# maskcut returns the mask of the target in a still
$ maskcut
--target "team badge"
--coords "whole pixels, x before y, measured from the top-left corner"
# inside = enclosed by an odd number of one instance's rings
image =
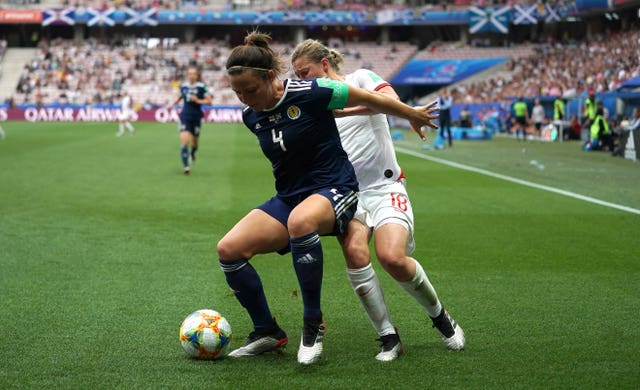
[[[287,110],[287,116],[292,120],[299,118],[301,113],[299,108],[297,106],[293,105],[294,106],[290,106]]]

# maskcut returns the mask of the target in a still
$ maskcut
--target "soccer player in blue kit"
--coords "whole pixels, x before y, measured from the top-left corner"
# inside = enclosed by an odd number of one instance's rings
[[[198,68],[192,65],[188,67],[187,74],[187,81],[181,84],[180,89],[180,95],[176,100],[169,108],[181,101],[184,103],[179,118],[180,120],[179,127],[181,146],[181,158],[185,175],[190,175],[190,167],[189,162],[195,162],[203,115],[202,106],[211,104],[212,98],[207,86],[201,81],[201,76]],[[189,145],[191,145],[191,149],[189,152]]]
[[[329,79],[299,80],[280,80],[276,78],[286,70],[283,60],[268,46],[269,36],[254,30],[245,37],[245,44],[235,47],[229,56],[226,65],[230,83],[239,100],[247,106],[243,111],[243,122],[258,138],[261,149],[272,165],[277,194],[242,218],[217,244],[217,254],[228,284],[252,320],[254,329],[245,344],[229,353],[231,357],[252,356],[282,348],[289,340],[271,314],[260,277],[249,261],[256,254],[276,252],[283,254],[290,250],[303,301],[303,326],[297,361],[304,365],[316,363],[321,357],[325,330],[320,303],[323,266],[323,253],[319,235],[341,235],[356,210],[358,185],[354,170],[341,144],[332,110],[364,105],[375,111],[407,118],[414,130],[423,137],[422,126],[438,127],[431,121],[436,118],[434,105],[413,108],[385,95],[371,92]]]

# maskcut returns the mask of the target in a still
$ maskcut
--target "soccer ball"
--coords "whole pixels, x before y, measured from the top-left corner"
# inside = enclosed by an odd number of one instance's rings
[[[229,323],[219,312],[208,309],[202,309],[189,314],[182,323],[180,330],[180,341],[183,348],[190,357],[197,359],[219,359],[227,355],[231,346],[232,336],[232,331]]]

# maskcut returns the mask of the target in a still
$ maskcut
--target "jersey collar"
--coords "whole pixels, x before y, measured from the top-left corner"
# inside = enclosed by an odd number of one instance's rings
[[[286,97],[288,90],[289,83],[289,79],[285,79],[283,82],[284,89],[282,97],[279,100],[273,107],[263,110],[265,112],[269,112],[274,110],[278,108],[284,100]]]

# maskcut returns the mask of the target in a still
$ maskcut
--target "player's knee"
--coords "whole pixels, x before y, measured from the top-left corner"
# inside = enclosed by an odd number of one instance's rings
[[[408,258],[404,252],[404,251],[395,250],[391,248],[381,248],[383,249],[378,249],[376,255],[380,263],[384,269],[388,271],[399,270],[405,268],[408,264]]]
[[[231,252],[231,247],[227,241],[223,237],[217,244],[216,250],[217,252],[218,257],[223,260],[229,260],[234,259],[232,258],[234,257],[230,256]]]
[[[315,231],[317,231],[317,224],[308,217],[295,215],[292,213],[289,218],[287,222],[287,226],[289,233],[289,237],[300,237],[306,235]]]
[[[225,237],[220,240],[217,245],[217,253],[220,260],[225,260],[248,259],[252,257],[252,253],[231,240]]]
[[[368,246],[364,246],[355,243],[344,245],[343,250],[347,266],[350,269],[357,269],[365,267],[370,263],[370,254]]]

